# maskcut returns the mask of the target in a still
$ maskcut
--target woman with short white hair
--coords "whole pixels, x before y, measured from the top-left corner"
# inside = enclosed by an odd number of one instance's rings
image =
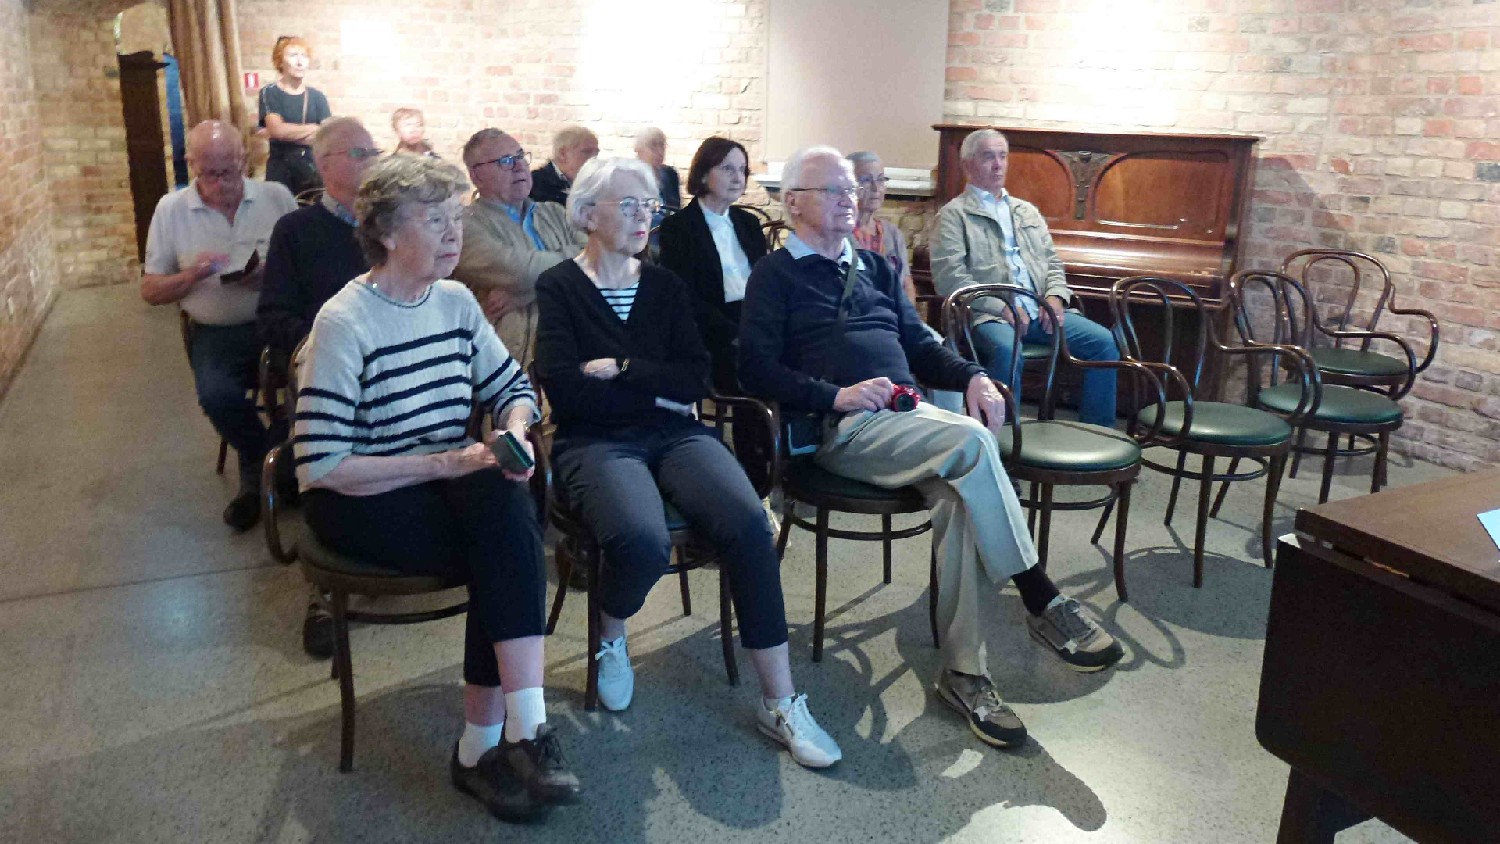
[[[582,254],[543,273],[537,286],[539,308],[537,375],[551,405],[556,431],[552,455],[560,490],[581,517],[603,550],[602,603],[603,645],[599,655],[599,701],[610,711],[628,708],[635,688],[624,629],[670,561],[671,548],[664,507],[670,503],[717,552],[727,574],[741,638],[759,677],[763,702],[755,708],[758,729],[788,747],[797,763],[823,768],[841,759],[839,747],[818,724],[792,683],[778,561],[772,532],[753,486],[726,447],[693,416],[692,404],[708,395],[709,358],[693,322],[687,287],[671,271],[636,259],[647,240],[651,213],[660,205],[650,167],[635,159],[611,158],[586,164],[566,203],[571,221],[589,236]]]

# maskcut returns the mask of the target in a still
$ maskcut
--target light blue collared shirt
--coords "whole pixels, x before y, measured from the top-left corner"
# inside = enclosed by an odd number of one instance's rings
[[[333,197],[325,190],[319,199],[322,207],[341,221],[352,227],[358,226],[358,220],[353,212]]]
[[[1019,244],[1015,232],[1008,192],[1003,188],[998,196],[971,184],[966,189],[978,199],[987,213],[995,219],[1001,228],[1003,253],[1008,266],[1011,283],[1040,294],[1021,257]],[[1036,317],[1038,312],[1035,300],[1023,298],[1016,303],[1031,317]]]

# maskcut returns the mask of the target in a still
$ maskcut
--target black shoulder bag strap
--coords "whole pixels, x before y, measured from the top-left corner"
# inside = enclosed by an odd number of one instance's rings
[[[795,412],[783,415],[786,420],[785,440],[789,455],[798,456],[814,453],[822,442],[825,412]],[[845,272],[844,284],[837,308],[837,327],[841,337],[846,337],[845,326],[854,287],[857,283],[860,260],[857,247],[852,239],[846,239],[852,258]]]

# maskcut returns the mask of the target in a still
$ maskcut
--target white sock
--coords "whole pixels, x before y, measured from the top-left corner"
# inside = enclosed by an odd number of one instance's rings
[[[466,722],[464,730],[458,742],[458,756],[459,764],[464,767],[474,767],[484,753],[500,744],[505,721],[492,725],[478,725]]]
[[[1044,608],[1044,612],[1058,606],[1060,606],[1067,600],[1066,596],[1059,594],[1050,601],[1048,605]]]
[[[772,712],[782,709],[789,709],[796,696],[794,691],[793,695],[781,698],[767,698],[763,697],[763,706],[767,711]]]
[[[546,722],[546,713],[544,696],[542,687],[532,687],[504,694],[507,715],[504,734],[506,741],[535,740],[538,727]]]

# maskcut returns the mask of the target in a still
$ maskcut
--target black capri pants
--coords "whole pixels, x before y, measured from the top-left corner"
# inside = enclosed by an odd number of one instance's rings
[[[485,469],[454,479],[432,481],[370,496],[349,496],[318,487],[302,494],[307,524],[320,541],[334,551],[387,568],[416,575],[459,574],[467,581],[470,603],[465,632],[464,681],[475,686],[498,687],[501,683],[493,643],[545,634],[545,573],[542,540],[535,507],[526,485],[506,479],[498,469]]]
[[[671,545],[664,514],[663,498],[676,506],[696,532],[717,551],[728,576],[732,600],[739,622],[741,645],[752,650],[778,646],[788,641],[778,558],[771,529],[760,500],[732,453],[706,428],[697,422],[652,429],[626,428],[610,438],[576,436],[558,439],[552,454],[558,477],[568,500],[597,540],[604,555],[602,610],[610,616],[625,620],[640,610],[650,590],[670,564]]]

